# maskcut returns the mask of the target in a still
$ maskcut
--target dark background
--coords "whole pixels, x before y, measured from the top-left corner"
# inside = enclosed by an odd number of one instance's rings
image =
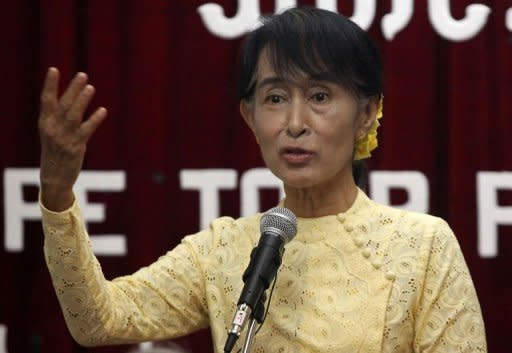
[[[66,83],[77,70],[87,72],[98,91],[92,106],[105,105],[110,116],[90,142],[84,168],[88,170],[123,170],[126,174],[126,188],[124,192],[90,193],[89,200],[106,204],[106,222],[90,225],[90,233],[117,233],[127,235],[128,256],[123,257],[99,257],[107,278],[130,273],[154,260],[177,243],[182,236],[197,231],[199,224],[198,192],[180,190],[179,171],[185,169],[227,168],[236,169],[239,175],[251,168],[263,166],[257,147],[239,114],[236,90],[238,49],[241,39],[222,39],[209,33],[196,9],[208,1],[190,0],[112,1],[25,1],[3,1],[0,6],[0,168],[37,168],[39,155],[37,121],[40,88],[47,66],[58,66]],[[510,275],[512,235],[511,226],[499,226],[499,254],[493,258],[480,258],[477,249],[477,218],[476,173],[480,171],[512,171],[512,106],[512,32],[505,27],[505,15],[512,1],[479,1],[492,9],[485,27],[474,37],[460,43],[442,38],[432,27],[427,12],[427,1],[415,1],[413,19],[392,41],[384,39],[381,28],[382,17],[391,10],[391,1],[378,1],[377,14],[369,31],[384,54],[386,77],[384,118],[379,133],[380,146],[370,161],[371,170],[415,170],[427,175],[430,192],[430,213],[445,218],[457,234],[477,288],[485,320],[490,352],[508,352],[506,341],[512,316]],[[4,246],[0,247],[0,324],[7,326],[7,352],[126,352],[130,347],[83,348],[74,343],[65,326],[44,262],[42,251],[43,237],[39,221],[25,222],[25,244],[22,252],[9,252]],[[239,189],[221,192],[221,214],[240,216]],[[178,341],[192,352],[211,351],[208,331]],[[452,15],[457,19],[464,18],[466,6],[476,1],[451,0]],[[237,1],[210,0],[222,5],[228,18],[236,13]],[[4,200],[5,186],[0,189],[0,221],[3,225],[8,200]],[[338,1],[339,11],[349,17],[353,10],[353,1]],[[512,191],[502,191],[499,200],[501,206],[512,205]],[[25,201],[37,200],[37,188],[25,187]],[[262,0],[262,12],[274,12],[274,2]],[[314,5],[314,1],[298,1],[302,4]]]

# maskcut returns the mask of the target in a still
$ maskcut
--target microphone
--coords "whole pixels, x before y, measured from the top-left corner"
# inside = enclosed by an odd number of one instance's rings
[[[224,348],[224,352],[231,352],[235,343],[244,327],[248,317],[256,310],[266,290],[274,278],[280,265],[284,251],[284,245],[292,239],[297,234],[297,222],[296,217],[288,208],[276,207],[267,211],[262,217],[260,223],[260,232],[261,234],[258,245],[252,250],[249,264],[243,275],[243,280],[245,284],[237,304],[237,310],[233,319],[231,328],[228,332],[228,337]]]

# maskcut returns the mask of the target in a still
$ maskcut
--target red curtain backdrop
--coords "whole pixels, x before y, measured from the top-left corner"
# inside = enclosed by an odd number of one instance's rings
[[[61,69],[63,85],[78,71],[86,71],[97,90],[92,106],[107,106],[110,115],[89,143],[84,169],[95,171],[123,171],[127,179],[122,191],[97,191],[88,193],[89,202],[104,203],[105,220],[88,225],[92,234],[122,234],[126,236],[127,255],[99,257],[107,278],[128,274],[149,263],[177,244],[182,237],[199,230],[200,193],[181,188],[179,174],[184,169],[222,168],[236,170],[238,186],[241,174],[250,169],[263,166],[258,149],[239,114],[236,92],[238,52],[241,38],[226,39],[215,36],[206,27],[196,8],[210,1],[222,5],[227,17],[235,16],[238,4],[235,0],[70,1],[66,0],[30,1],[5,1],[0,4],[0,169],[3,182],[0,188],[0,242],[0,345],[1,352],[127,352],[132,346],[84,348],[74,343],[67,330],[47,272],[42,252],[43,234],[38,220],[24,220],[23,225],[23,247],[17,251],[7,247],[7,211],[16,210],[8,196],[8,171],[38,167],[39,147],[37,128],[39,93],[44,75],[49,65]],[[415,1],[411,22],[391,40],[385,38],[381,28],[382,17],[391,11],[391,1],[377,1],[376,15],[368,31],[382,50],[386,74],[384,119],[379,134],[380,146],[370,161],[371,171],[419,171],[427,177],[429,190],[429,213],[445,218],[455,230],[473,276],[483,311],[490,352],[509,352],[507,337],[512,316],[510,271],[512,267],[512,230],[505,220],[498,227],[498,247],[495,256],[483,257],[478,252],[478,217],[477,172],[512,172],[512,30],[506,26],[506,13],[512,6],[511,0],[477,1],[491,9],[485,25],[473,38],[458,42],[444,38],[435,31],[428,16],[428,1]],[[236,217],[240,215],[240,187],[220,192],[220,214]],[[211,352],[208,330],[176,340],[191,352]],[[477,0],[451,0],[452,17],[459,20],[466,16],[465,9]],[[37,200],[37,186],[27,185],[22,188],[23,202],[32,203]],[[498,206],[505,210],[512,205],[512,191],[503,190],[498,193]],[[339,12],[350,16],[354,10],[354,1],[338,1]],[[261,12],[274,12],[275,2],[261,0]],[[263,196],[262,209],[275,203],[276,194]],[[401,193],[392,200],[398,203],[404,201]],[[316,5],[314,1],[298,1],[302,4]]]

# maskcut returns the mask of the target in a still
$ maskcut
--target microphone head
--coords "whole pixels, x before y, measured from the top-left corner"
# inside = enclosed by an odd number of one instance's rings
[[[263,214],[260,223],[260,231],[262,234],[267,232],[276,233],[283,239],[285,243],[289,242],[297,233],[297,221],[296,217],[293,212],[286,208],[282,207],[274,207]]]

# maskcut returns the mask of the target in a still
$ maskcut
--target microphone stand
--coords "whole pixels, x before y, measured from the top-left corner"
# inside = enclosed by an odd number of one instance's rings
[[[255,309],[251,314],[250,319],[251,320],[247,331],[241,353],[250,353],[250,348],[253,342],[256,331],[256,324],[262,324],[265,317],[265,308],[264,303],[266,299],[266,292],[263,292],[262,296]]]
[[[252,345],[255,333],[255,330],[257,321],[253,318],[254,319],[251,319],[244,343],[242,349],[242,353],[249,353],[250,351],[250,346]]]

